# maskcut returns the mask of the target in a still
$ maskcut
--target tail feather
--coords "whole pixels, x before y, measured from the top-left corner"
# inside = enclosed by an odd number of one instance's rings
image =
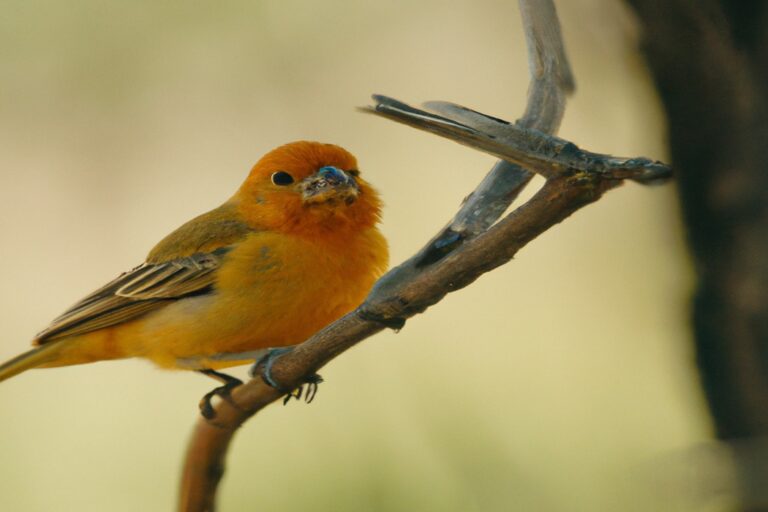
[[[55,359],[61,348],[61,343],[54,343],[45,344],[23,353],[16,357],[0,365],[0,382],[19,374],[29,369],[37,367]]]

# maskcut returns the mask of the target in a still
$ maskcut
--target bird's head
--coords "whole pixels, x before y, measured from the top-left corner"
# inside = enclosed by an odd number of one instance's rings
[[[339,146],[315,142],[299,141],[280,146],[263,156],[255,165],[235,197],[244,216],[252,225],[281,231],[314,233],[334,231],[339,232],[347,229],[358,230],[374,226],[380,218],[381,202],[376,191],[361,178],[355,157]]]

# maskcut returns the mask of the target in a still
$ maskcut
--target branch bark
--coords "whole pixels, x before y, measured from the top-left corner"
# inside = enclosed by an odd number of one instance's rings
[[[532,79],[525,116],[515,125],[456,105],[441,102],[427,104],[430,111],[417,109],[386,97],[374,97],[379,103],[368,111],[424,129],[504,159],[493,168],[450,222],[417,254],[382,277],[361,306],[325,328],[274,363],[272,376],[287,389],[298,386],[303,379],[352,346],[391,325],[420,313],[443,298],[448,293],[467,286],[484,273],[509,261],[515,253],[540,234],[627,179],[643,182],[662,179],[670,176],[670,169],[665,165],[645,159],[621,159],[582,151],[570,142],[547,135],[556,132],[564,111],[566,95],[574,88],[553,3],[549,0],[520,0],[528,47]],[[214,511],[216,490],[224,470],[226,452],[236,431],[248,418],[283,395],[257,377],[232,392],[231,400],[217,403],[214,420],[199,419],[189,445],[183,473],[179,510],[185,512]],[[544,175],[548,180],[534,197],[501,220],[497,221],[531,177],[530,170]]]

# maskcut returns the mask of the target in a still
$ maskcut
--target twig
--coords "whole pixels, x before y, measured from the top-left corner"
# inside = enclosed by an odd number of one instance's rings
[[[457,105],[445,102],[429,102],[425,106],[436,113],[418,109],[386,96],[376,95],[377,106],[363,110],[430,132],[515,163],[540,174],[547,178],[555,177],[566,171],[577,171],[602,174],[609,179],[628,179],[645,183],[661,182],[669,176],[669,168],[664,164],[644,158],[621,158],[584,151],[570,142],[533,129],[527,129],[500,119]]]
[[[516,122],[519,126],[536,129],[551,134],[557,133],[564,113],[567,95],[573,92],[574,84],[570,67],[567,59],[554,4],[551,0],[536,2],[520,0],[519,4],[529,53],[529,68],[531,77],[525,114]],[[486,230],[504,213],[534,175],[516,163],[502,159],[497,162],[483,180],[467,198],[454,217],[413,259],[421,264],[431,263],[449,252],[465,241]],[[427,123],[435,121],[437,117],[427,115]],[[360,109],[369,112],[370,108]]]
[[[271,375],[286,388],[294,387],[335,357],[365,338],[421,312],[451,292],[467,286],[482,274],[506,262],[527,243],[580,208],[598,199],[604,192],[621,184],[623,179],[642,181],[666,177],[671,172],[667,166],[644,159],[622,159],[585,152],[569,142],[546,135],[556,131],[562,117],[566,95],[572,88],[572,80],[565,56],[553,3],[549,0],[520,0],[529,52],[532,79],[525,116],[515,125],[449,103],[431,103],[427,106],[440,116],[385,97],[376,97],[378,105],[369,111],[436,133],[479,150],[495,154],[510,161],[497,164],[470,196],[451,222],[417,254],[382,277],[361,306],[325,328],[275,362]],[[226,453],[234,433],[249,418],[262,408],[281,397],[281,393],[256,378],[233,391],[231,400],[217,404],[214,421],[199,420],[189,445],[183,474],[179,511],[201,512],[214,510],[216,488],[223,473]],[[534,197],[501,220],[496,222],[531,176],[521,165],[545,176],[547,181]]]

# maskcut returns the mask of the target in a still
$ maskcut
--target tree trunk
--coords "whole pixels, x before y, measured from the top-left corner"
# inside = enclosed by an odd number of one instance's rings
[[[690,249],[698,277],[693,307],[693,321],[697,361],[718,438],[728,441],[768,436],[768,29],[768,10],[763,0],[626,0],[636,11],[643,33],[643,48],[669,122],[669,146],[678,184]],[[746,510],[768,510],[766,502],[756,497],[768,488],[768,475],[741,466]]]

